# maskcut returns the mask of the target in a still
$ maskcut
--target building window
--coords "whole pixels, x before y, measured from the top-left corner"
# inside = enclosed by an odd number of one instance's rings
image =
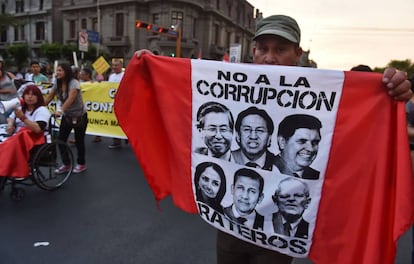
[[[45,23],[43,22],[37,22],[36,25],[36,40],[45,40]]]
[[[123,36],[124,34],[124,14],[122,13],[117,13],[115,19],[115,35],[118,36]]]
[[[177,25],[181,27],[182,30],[183,28],[183,12],[173,11],[171,14],[171,25]]]
[[[15,37],[15,41],[21,41],[25,39],[24,28],[24,27],[22,24],[21,26],[17,26],[14,28],[15,32],[14,33]]]
[[[18,13],[23,13],[24,11],[24,0],[16,0],[15,12]]]
[[[74,20],[70,20],[69,23],[69,39],[75,39],[77,38],[76,33],[76,21]]]
[[[220,10],[220,0],[216,0],[216,9],[219,10]]]
[[[92,31],[96,31],[97,33],[98,29],[98,19],[95,17],[91,19],[92,29]]]
[[[45,1],[41,0],[39,2],[39,10],[43,10],[43,6],[44,2]]]
[[[1,14],[5,14],[6,7],[5,4],[2,4],[1,7]]]
[[[196,38],[197,36],[197,20],[195,17],[193,20],[193,26],[192,24],[193,28],[193,35],[192,33],[193,38]]]
[[[159,25],[160,23],[160,14],[158,13],[156,13],[152,15],[152,23],[156,25]]]
[[[82,18],[84,19],[81,19],[81,29],[87,29],[87,22],[86,18]]]
[[[219,44],[220,34],[220,30],[219,25],[215,24],[214,27],[214,39],[212,40],[212,44],[216,44],[217,45]]]
[[[7,30],[1,30],[0,41],[1,42],[7,42]]]

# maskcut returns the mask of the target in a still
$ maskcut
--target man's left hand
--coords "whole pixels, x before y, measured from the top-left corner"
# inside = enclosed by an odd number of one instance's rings
[[[388,68],[384,71],[383,78],[383,82],[388,90],[388,94],[395,100],[402,101],[406,101],[410,99],[413,95],[413,93],[410,88],[411,88],[411,83],[407,79],[407,73],[403,71],[399,71],[394,68]]]

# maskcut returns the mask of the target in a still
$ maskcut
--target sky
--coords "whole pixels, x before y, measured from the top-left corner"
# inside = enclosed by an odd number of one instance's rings
[[[310,50],[310,59],[314,60],[320,69],[348,70],[352,67],[359,64],[365,64],[371,67],[384,67],[392,60],[403,60],[410,59],[414,64],[414,0],[394,0],[390,1],[372,0],[288,0],[249,0],[247,1],[262,12],[264,17],[277,14],[289,15],[297,20],[302,32],[301,45],[304,50]]]

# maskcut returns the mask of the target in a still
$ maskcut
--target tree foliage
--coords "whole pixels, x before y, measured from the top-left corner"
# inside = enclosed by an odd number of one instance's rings
[[[402,71],[406,71],[409,77],[414,77],[414,63],[409,59],[405,59],[407,60],[391,60],[387,65],[387,67],[392,67]],[[384,72],[384,71],[386,67],[380,68],[381,67],[377,67],[373,69],[376,72],[380,72],[380,73]]]
[[[14,44],[16,45],[11,45],[6,47],[6,53],[9,55],[7,56],[13,58],[15,66],[19,67],[17,68],[19,69],[23,67],[25,65],[30,54],[29,46],[26,44]]]
[[[17,26],[22,24],[20,20],[9,14],[0,14],[0,30],[4,30],[8,28],[10,26]]]

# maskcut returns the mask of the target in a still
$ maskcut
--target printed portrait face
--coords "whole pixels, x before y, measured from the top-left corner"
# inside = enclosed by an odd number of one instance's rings
[[[243,176],[239,176],[237,180],[232,187],[233,202],[237,211],[238,211],[240,215],[247,215],[252,213],[258,203],[260,203],[263,198],[263,194],[260,191],[260,184],[258,180],[252,179],[248,177]]]
[[[221,179],[218,173],[211,167],[207,167],[201,175],[199,181],[199,187],[204,195],[207,197],[211,198],[215,198],[217,195],[219,191],[221,184]]]
[[[276,202],[280,212],[286,214],[299,217],[302,216],[310,201],[310,198],[306,196],[306,188],[304,184],[298,180],[293,179],[287,181],[281,182],[279,186],[279,192],[277,195]]]
[[[295,133],[287,140],[282,137],[278,138],[282,158],[284,159],[288,166],[290,168],[294,171],[300,171],[311,164],[317,156],[318,151],[319,143],[321,139],[318,131],[314,129],[300,128],[295,130]]]
[[[229,125],[229,119],[227,113],[221,113],[211,112],[205,115],[204,122],[204,127],[202,131],[202,136],[205,144],[215,157],[219,157],[223,155],[230,150],[233,132]]]
[[[242,120],[240,128],[240,133],[237,138],[237,142],[238,141],[243,152],[249,159],[254,160],[261,156],[266,150],[268,145],[270,145],[271,138],[268,130],[266,121],[259,115],[248,115]]]

